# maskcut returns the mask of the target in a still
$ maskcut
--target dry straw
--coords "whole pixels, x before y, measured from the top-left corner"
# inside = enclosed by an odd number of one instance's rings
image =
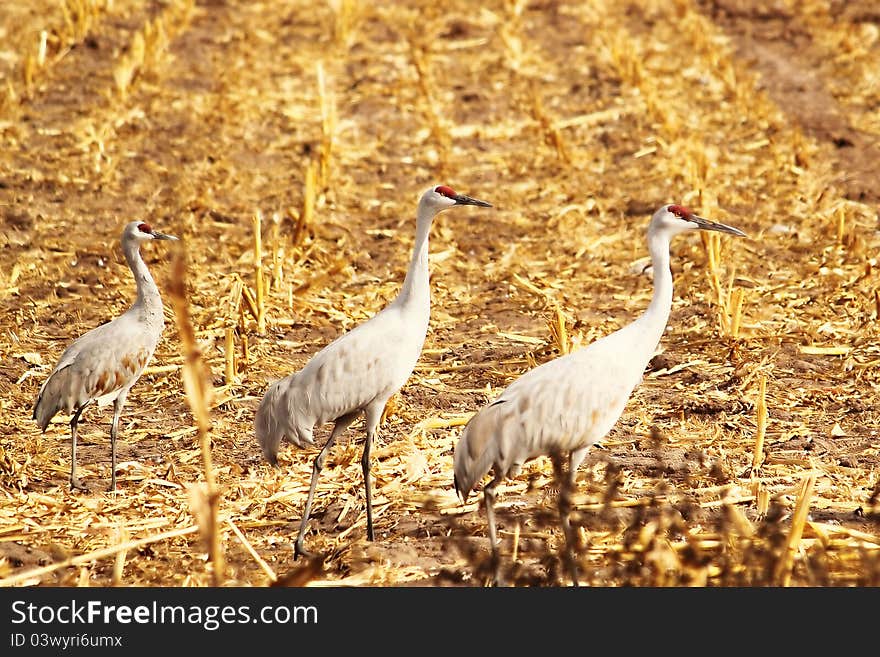
[[[262,229],[262,214],[258,209],[253,216],[253,250],[255,291],[254,309],[257,322],[257,329],[260,334],[264,334],[266,327],[266,305],[265,298],[266,294],[263,268]]]
[[[334,34],[337,44],[345,48],[350,47],[356,36],[356,29],[365,11],[366,4],[359,0],[326,0],[333,12],[334,22]]]
[[[545,109],[540,94],[535,85],[531,85],[529,89],[531,100],[531,111],[532,117],[537,123],[546,143],[553,147],[558,158],[563,162],[570,165],[572,161],[571,155],[561,131],[556,125],[556,121],[551,117]]]
[[[232,326],[225,327],[225,343],[224,347],[225,361],[225,382],[228,387],[236,383],[236,373],[235,350],[234,338],[235,330]]]
[[[548,325],[552,339],[557,348],[559,355],[567,355],[571,350],[571,342],[566,325],[566,318],[562,310],[558,305],[554,304],[552,308],[551,315]]]
[[[213,586],[220,586],[224,581],[225,559],[222,547],[222,534],[218,525],[219,505],[222,498],[215,479],[210,434],[211,426],[210,411],[212,391],[209,374],[206,370],[191,322],[186,284],[186,259],[184,250],[178,248],[173,257],[173,274],[168,290],[174,310],[184,363],[182,377],[187,400],[196,421],[204,469],[205,486],[191,485],[190,490],[191,506],[198,522],[202,536],[208,546],[213,568],[211,572]]]
[[[436,98],[434,90],[437,86],[432,76],[426,48],[418,37],[409,39],[409,51],[411,60],[416,70],[419,87],[423,101],[424,112],[433,140],[438,152],[437,167],[441,173],[447,170],[450,155],[451,141],[450,136],[443,119],[444,112]]]
[[[315,208],[318,190],[318,172],[319,166],[314,160],[310,160],[307,165],[304,184],[302,210],[296,223],[291,244],[295,247],[301,247],[307,230],[314,224]]]
[[[331,92],[328,88],[324,65],[319,61],[316,65],[316,73],[321,115],[321,143],[319,155],[320,166],[318,170],[319,176],[317,182],[317,188],[323,190],[329,185],[330,169],[336,120],[335,101]]]
[[[774,574],[775,579],[780,586],[789,586],[791,582],[792,570],[794,566],[795,556],[800,543],[812,500],[813,491],[816,481],[816,475],[814,472],[802,482],[796,502],[789,533],[785,546],[785,550]]]
[[[766,375],[762,374],[759,379],[758,395],[755,407],[756,411],[756,420],[755,443],[751,467],[754,474],[758,472],[765,459],[764,448],[764,442],[768,415],[766,403]]]
[[[773,76],[757,79],[767,52],[744,60],[739,32],[727,30],[691,0],[547,4],[514,0],[473,11],[472,2],[372,4],[337,0],[285,22],[269,11],[228,12],[218,3],[164,2],[155,13],[134,2],[67,2],[37,1],[6,4],[0,132],[17,155],[6,162],[0,204],[7,208],[0,259],[4,410],[16,439],[0,436],[0,575],[5,583],[206,585],[219,576],[216,557],[226,537],[224,584],[400,585],[433,583],[447,574],[456,585],[480,585],[486,535],[477,494],[462,506],[453,489],[452,450],[466,420],[523,371],[571,349],[574,333],[599,338],[634,318],[650,302],[650,285],[629,266],[645,255],[644,224],[658,205],[677,201],[749,232],[755,239],[701,243],[685,235],[674,244],[675,302],[660,354],[617,425],[580,470],[572,520],[588,538],[577,556],[581,580],[598,585],[863,585],[880,583],[880,548],[869,495],[877,484],[873,397],[878,386],[880,290],[875,193],[851,166],[864,144],[838,149],[797,127],[808,125]],[[315,501],[319,530],[337,524],[339,532],[314,532],[327,566],[291,564],[288,524],[302,508],[315,451],[284,447],[277,470],[264,466],[252,435],[253,413],[268,382],[294,371],[332,338],[380,308],[399,289],[418,191],[437,181],[493,202],[493,212],[439,221],[431,232],[432,321],[421,360],[386,420],[374,468],[378,542],[364,540],[359,434],[332,451]],[[122,458],[123,495],[67,492],[66,417],[40,435],[29,416],[38,385],[72,333],[99,325],[130,298],[130,275],[115,245],[118,216],[144,217],[160,227],[182,207],[188,209],[187,311],[204,376],[227,384],[207,404],[182,400],[181,385],[198,386],[176,331],[169,325],[148,370],[131,393]],[[835,87],[843,117],[859,136],[880,130],[865,98],[876,96],[876,56],[867,26],[815,6],[796,16],[815,82]],[[539,459],[498,489],[502,536],[518,535],[513,584],[558,584],[558,525],[539,521],[552,507],[550,463]],[[104,468],[106,415],[89,410],[82,425],[83,469]],[[764,403],[775,410],[761,449],[753,399],[771,361]],[[263,236],[270,253],[255,254],[254,209],[282,216]],[[165,249],[143,249],[163,296],[168,295]],[[812,472],[811,503],[836,523],[799,522],[808,504],[801,488]],[[656,456],[645,451],[643,438],[654,424],[667,436]],[[194,486],[191,509],[187,490],[212,474],[215,493]],[[192,512],[202,520],[205,540],[195,541]],[[199,421],[181,422],[188,402]],[[222,38],[203,38],[209,22]]]
[[[70,557],[46,566],[19,571],[13,575],[0,579],[0,587],[36,583],[45,575],[67,568],[86,564],[125,552],[138,549],[145,546],[194,533],[199,529],[198,525],[192,525],[151,536],[126,542],[73,557]]]

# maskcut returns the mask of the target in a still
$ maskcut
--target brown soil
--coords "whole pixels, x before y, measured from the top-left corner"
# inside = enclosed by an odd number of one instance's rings
[[[211,436],[225,554],[224,584],[267,585],[273,572],[282,583],[374,585],[475,585],[491,579],[480,494],[461,505],[452,488],[452,451],[464,420],[522,372],[572,346],[550,333],[559,309],[574,343],[586,343],[631,321],[650,300],[643,231],[654,208],[675,200],[748,232],[749,240],[682,238],[672,245],[676,297],[662,348],[616,426],[582,467],[573,499],[581,582],[596,585],[880,585],[880,522],[878,518],[878,246],[876,166],[880,152],[880,17],[873,1],[700,0],[608,2],[418,2],[360,3],[84,0],[66,18],[55,1],[0,5],[0,410],[0,583],[198,585],[211,583],[212,567],[196,531],[136,545],[115,557],[87,560],[28,579],[28,570],[195,524],[188,487],[204,478],[200,446],[180,375],[181,343],[169,302],[166,332],[149,369],[130,393],[121,424],[119,493],[109,496],[109,409],[85,411],[78,463],[87,492],[69,492],[69,419],[59,415],[43,435],[29,416],[40,385],[70,339],[119,314],[132,302],[133,284],[117,245],[123,223],[137,218],[184,239],[190,314],[214,387]],[[398,291],[412,248],[415,204],[422,189],[439,182],[493,203],[494,209],[459,209],[439,215],[431,234],[433,313],[422,359],[382,425],[373,453],[376,542],[367,542],[361,470],[362,421],[332,451],[319,485],[306,546],[322,556],[310,566],[294,561],[292,550],[316,449],[283,448],[277,469],[264,463],[253,436],[254,411],[268,383],[297,369],[329,341],[381,309]],[[551,464],[541,457],[498,490],[505,581],[526,585],[564,584]],[[263,269],[269,281],[264,332],[235,293],[238,280],[254,294],[253,217],[262,212]],[[157,241],[142,249],[163,294],[168,290],[174,247]],[[786,580],[786,550],[804,481],[811,481],[808,517]],[[761,468],[752,470],[760,378],[766,377],[767,427]],[[225,381],[226,326],[235,327],[236,381]],[[319,173],[313,215],[305,210],[310,162]],[[732,299],[743,293],[741,329],[733,329]],[[330,427],[316,428],[320,445]]]

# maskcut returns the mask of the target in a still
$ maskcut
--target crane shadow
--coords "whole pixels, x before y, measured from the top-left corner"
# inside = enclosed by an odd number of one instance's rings
[[[324,571],[324,562],[328,555],[316,554],[306,559],[301,565],[297,565],[280,575],[270,586],[273,587],[302,587],[323,575]]]

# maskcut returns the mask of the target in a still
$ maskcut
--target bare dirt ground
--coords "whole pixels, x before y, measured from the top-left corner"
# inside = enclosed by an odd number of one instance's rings
[[[878,161],[880,138],[880,14],[871,0],[633,0],[629,2],[395,2],[40,0],[0,4],[0,411],[0,584],[206,585],[214,572],[190,505],[189,487],[205,477],[195,424],[181,381],[181,340],[166,296],[167,328],[150,367],[131,393],[121,422],[119,493],[109,495],[109,409],[86,411],[80,431],[79,468],[88,492],[69,492],[69,418],[59,415],[43,435],[30,417],[38,388],[70,339],[124,311],[135,289],[117,244],[123,224],[135,218],[183,238],[190,315],[213,383],[211,447],[218,486],[226,585],[481,585],[488,581],[487,542],[479,494],[462,504],[452,489],[452,451],[464,421],[527,368],[620,327],[646,308],[651,293],[643,231],[656,206],[677,201],[748,232],[748,239],[682,237],[672,245],[676,298],[662,347],[617,425],[582,466],[574,499],[581,583],[597,585],[879,585],[878,436]],[[361,470],[362,421],[332,451],[318,489],[306,546],[323,556],[313,564],[294,562],[292,548],[316,451],[283,448],[278,469],[263,462],[253,436],[253,413],[268,383],[303,366],[311,354],[385,305],[399,289],[412,248],[416,200],[423,189],[440,182],[495,206],[458,210],[438,216],[431,236],[432,318],[422,359],[388,414],[373,450],[376,542],[367,542]],[[505,580],[526,585],[563,585],[551,468],[542,457],[498,490]],[[261,212],[265,329],[261,329],[241,292],[255,296],[254,216]],[[152,242],[142,252],[165,295],[175,248]],[[766,381],[766,426],[760,467],[752,468],[760,421],[760,381]],[[233,328],[234,378],[227,377],[227,328]]]

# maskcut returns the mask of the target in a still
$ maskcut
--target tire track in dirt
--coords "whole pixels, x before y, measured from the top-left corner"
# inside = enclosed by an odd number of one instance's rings
[[[838,173],[835,178],[847,199],[864,202],[880,202],[880,191],[876,186],[875,164],[880,151],[880,137],[857,127],[857,115],[877,111],[877,107],[867,107],[858,102],[843,103],[840,97],[840,82],[842,54],[831,52],[816,39],[810,20],[819,20],[779,4],[770,5],[760,0],[703,0],[696,2],[732,39],[737,56],[747,62],[761,77],[761,88],[805,133],[819,142],[824,155]],[[869,1],[838,3],[831,11],[831,19],[847,17],[843,24],[859,23],[867,27],[852,35],[852,39],[862,39],[875,59],[880,58],[880,39],[876,38],[880,14]]]

